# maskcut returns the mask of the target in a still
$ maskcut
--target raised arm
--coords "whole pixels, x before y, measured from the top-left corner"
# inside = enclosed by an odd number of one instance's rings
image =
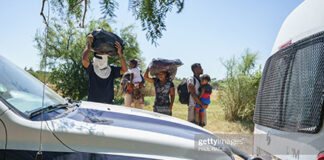
[[[116,41],[115,44],[115,48],[116,46],[117,50],[121,64],[121,68],[120,73],[122,75],[127,72],[128,68],[127,70],[127,65],[125,60],[123,56],[122,49],[122,47],[120,43]]]
[[[154,79],[149,77],[149,68],[147,68],[145,74],[144,75],[144,79],[148,82],[150,83],[154,83]]]
[[[88,68],[90,64],[89,58],[91,50],[91,45],[93,42],[93,37],[90,33],[87,37],[88,39],[88,41],[87,45],[84,50],[82,54],[82,64],[84,68]]]
[[[171,100],[169,108],[170,111],[172,111],[173,106],[175,98],[175,89],[176,88],[172,87],[170,89],[170,94]]]

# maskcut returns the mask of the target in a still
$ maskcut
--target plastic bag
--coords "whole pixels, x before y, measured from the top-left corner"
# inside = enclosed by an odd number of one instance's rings
[[[163,72],[167,72],[170,74],[170,78],[172,81],[175,77],[177,72],[177,67],[179,67],[183,65],[183,64],[180,59],[172,60],[157,58],[158,59],[153,59],[149,66],[150,72],[150,73],[152,76],[156,76],[160,73]]]
[[[113,33],[105,31],[104,29],[99,29],[95,30],[91,33],[93,36],[94,37],[93,42],[91,46],[93,51],[99,53],[107,53],[110,57],[116,56],[118,55],[117,50],[116,46],[115,48],[115,43],[116,41],[120,43],[122,47],[122,49],[124,48],[123,44],[123,40],[118,36]]]

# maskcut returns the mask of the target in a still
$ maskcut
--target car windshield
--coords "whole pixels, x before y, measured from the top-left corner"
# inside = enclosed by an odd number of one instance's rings
[[[10,104],[18,110],[26,115],[28,115],[31,111],[39,109],[42,107],[43,89],[43,83],[38,80],[28,73],[11,63],[6,59],[0,55],[0,97]],[[53,91],[47,87],[45,87],[44,102],[44,106],[46,106],[65,103],[65,100]]]

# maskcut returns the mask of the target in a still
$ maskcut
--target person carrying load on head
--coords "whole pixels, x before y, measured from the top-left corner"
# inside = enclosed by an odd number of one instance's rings
[[[153,107],[153,111],[156,112],[168,115],[172,115],[172,110],[174,102],[175,94],[175,90],[174,85],[172,81],[175,77],[177,71],[177,67],[178,67],[184,64],[178,59],[174,60],[172,60],[157,58],[158,59],[153,59],[149,66],[144,75],[144,79],[149,82],[154,84],[156,97],[155,98],[154,106]],[[149,76],[149,72],[152,76],[156,77],[154,78],[150,78]]]
[[[174,103],[175,95],[175,90],[173,82],[170,79],[170,73],[166,72],[161,72],[155,77],[157,78],[150,78],[149,75],[149,69],[148,67],[144,75],[144,78],[147,82],[152,83],[154,84],[156,97],[155,98],[154,106],[153,107],[153,111],[156,112],[172,116],[172,108]],[[171,97],[171,102],[170,100]]]
[[[124,59],[122,51],[123,47],[122,46],[122,40],[106,43],[101,42],[93,36],[93,34],[90,34],[86,37],[88,38],[88,42],[82,54],[82,64],[88,76],[89,82],[88,97],[88,101],[97,102],[102,103],[113,104],[114,96],[114,79],[121,77],[127,70],[127,65]],[[112,66],[108,64],[108,56],[112,53],[118,55],[121,63],[121,67]],[[113,52],[100,52],[94,52],[94,56],[93,61],[89,60],[91,50],[95,47],[100,45],[98,44],[102,45],[101,48],[108,48],[113,50]],[[94,31],[93,33],[99,32],[99,31]],[[100,30],[100,33],[102,33],[102,30]],[[96,45],[92,44],[96,43]],[[108,36],[104,37],[105,38]]]

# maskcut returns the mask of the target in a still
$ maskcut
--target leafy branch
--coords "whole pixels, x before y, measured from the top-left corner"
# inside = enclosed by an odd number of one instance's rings
[[[166,30],[165,20],[168,12],[171,12],[174,5],[177,9],[177,13],[179,13],[183,10],[184,4],[184,0],[129,0],[129,8],[132,12],[134,17],[141,22],[142,27],[144,31],[147,31],[146,36],[147,40],[150,40],[152,44],[157,44],[156,40],[162,37],[162,32]],[[65,17],[69,19],[74,18],[76,22],[80,22],[79,27],[85,28],[86,15],[88,10],[90,7],[90,0],[48,0],[47,2],[51,4],[54,11],[58,11],[64,20]],[[111,18],[116,17],[115,12],[118,8],[119,4],[116,0],[100,0],[99,2],[103,18]],[[43,13],[46,0],[42,0],[42,5],[41,14],[47,27],[48,25],[46,18]]]
[[[47,28],[48,26],[48,24],[46,18],[44,14],[44,7],[46,0],[43,0],[42,3],[41,11],[40,14],[42,17],[46,26]]]

